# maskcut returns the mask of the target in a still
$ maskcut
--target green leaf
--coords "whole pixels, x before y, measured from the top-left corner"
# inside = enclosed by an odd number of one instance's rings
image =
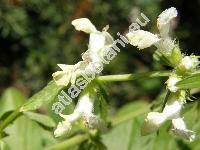
[[[27,103],[24,104],[20,110],[24,112],[25,111],[35,110],[37,109],[44,104],[49,103],[56,97],[63,88],[63,86],[57,86],[55,82],[53,81],[50,82],[50,83],[39,92],[32,96]]]
[[[176,86],[180,89],[189,89],[196,88],[200,88],[200,73],[196,73],[198,74],[195,74],[185,78],[177,83]]]
[[[26,116],[30,119],[39,123],[47,127],[55,127],[56,125],[53,119],[48,116],[45,115],[32,112],[24,112],[25,116]]]
[[[199,118],[200,114],[200,105],[198,101],[190,103],[189,103],[185,106],[184,111],[184,115],[183,113],[184,120],[189,130],[190,129],[194,131],[196,135],[196,140],[195,138],[194,142],[190,143],[186,142],[183,141],[185,145],[186,144],[191,148],[189,149],[195,150],[199,150],[200,148],[199,135],[200,137],[200,122]]]
[[[0,140],[0,150],[10,150],[8,146],[4,141]]]
[[[43,131],[41,127],[36,123],[28,119],[27,117],[21,116],[11,125],[6,128],[5,130],[9,135],[2,140],[7,143],[11,150],[15,150],[13,149],[20,150],[42,150],[43,148]]]
[[[130,120],[132,120],[132,118],[137,117],[139,115],[143,114],[148,111],[149,111],[149,105],[147,105],[147,103],[143,101],[135,101],[137,102],[130,103],[124,106],[119,110],[117,114],[112,120],[112,124],[114,125],[122,123],[125,121]]]
[[[9,88],[7,89],[6,89],[2,96],[0,103],[1,108],[0,111],[0,116],[1,116],[5,113],[9,111],[12,111],[19,107],[24,103],[26,98],[25,97],[21,92],[14,88]]]
[[[11,111],[8,111],[4,113],[0,116],[0,123],[2,121],[8,116],[13,113],[13,110],[9,110]]]
[[[165,150],[178,149],[177,146],[176,142],[171,136],[168,132],[167,130],[169,126],[168,125],[162,128],[160,131],[158,135],[156,133],[146,136],[141,136],[140,129],[145,117],[144,115],[137,115],[136,117],[128,121],[120,123],[109,132],[101,137],[103,138],[103,143],[106,145],[107,149],[120,150],[160,150],[162,146]],[[125,106],[119,111],[118,116],[121,116],[128,113],[136,113],[147,103],[141,102],[135,102]]]

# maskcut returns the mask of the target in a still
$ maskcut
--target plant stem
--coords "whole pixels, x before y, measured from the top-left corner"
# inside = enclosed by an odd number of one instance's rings
[[[165,97],[166,98],[164,98],[161,110],[161,113],[163,111],[166,104],[170,95],[170,91],[168,89]]]
[[[72,146],[80,143],[88,139],[89,136],[87,134],[83,134],[81,135],[77,135],[67,140],[60,143],[59,143],[47,148],[46,150],[59,150],[66,149]]]
[[[0,132],[1,132],[13,121],[22,113],[18,110],[20,109],[17,109],[11,113],[0,125]]]
[[[123,81],[127,81],[139,79],[149,78],[160,77],[169,76],[171,72],[172,71],[153,71],[151,72],[139,73],[135,74],[131,74],[115,75],[100,76],[95,80],[109,82]]]

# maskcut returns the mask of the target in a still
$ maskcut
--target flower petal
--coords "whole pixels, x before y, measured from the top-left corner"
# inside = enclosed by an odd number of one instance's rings
[[[72,123],[78,119],[79,119],[80,115],[79,113],[74,111],[72,114],[68,115],[59,114],[60,116],[69,122]]]
[[[73,65],[60,64],[56,64],[64,71],[66,71],[73,68],[75,66]]]
[[[105,37],[105,45],[107,46],[108,44],[108,46],[113,44],[114,40],[113,38],[108,32],[104,31],[102,33]]]
[[[187,129],[187,128],[183,119],[184,118],[176,118],[178,119],[173,119],[172,121],[173,127],[172,132],[173,134],[182,138],[191,142],[195,139],[195,133],[192,131]]]
[[[168,9],[167,9],[164,11],[158,16],[157,23],[158,28],[162,37],[164,37],[168,36],[169,31],[170,27],[170,21],[177,16],[178,13],[177,12],[176,8],[172,7]]]
[[[105,41],[106,39],[104,35],[100,32],[96,33],[92,33],[90,34],[89,43],[89,50],[91,50],[93,52],[98,53],[100,49],[101,50],[105,45]]]
[[[81,97],[80,98],[76,107],[75,111],[76,111],[84,115],[85,116],[90,116],[92,114],[93,108],[93,104],[91,100],[90,99],[89,94],[85,94]]]
[[[63,71],[58,71],[52,74],[53,78],[57,85],[63,86],[67,86],[69,84],[71,77],[71,73],[69,72],[67,73]]]
[[[171,75],[167,81],[166,80],[167,87],[171,92],[175,92],[179,89],[176,87],[176,83],[181,80],[179,77],[175,75]]]
[[[157,130],[158,130],[159,127],[166,121],[166,117],[161,113],[155,112],[150,112],[149,114],[148,112],[147,118],[146,118],[144,123],[143,124],[141,129],[141,133],[142,135],[146,135],[151,133]]]
[[[175,101],[171,104],[166,104],[166,105],[162,113],[164,114],[167,119],[173,119],[178,117],[180,113],[183,103],[178,101]]]
[[[141,30],[137,30],[137,31],[130,32],[127,34],[125,35],[127,36],[129,40],[131,45],[136,46],[140,49],[143,49],[149,47],[154,44],[158,42],[160,40],[157,35],[155,35],[149,32]]]
[[[84,33],[88,33],[97,32],[96,27],[92,24],[88,18],[78,18],[80,19],[76,19],[72,21],[72,25],[74,26],[76,30],[86,32]]]
[[[61,123],[60,121],[55,131],[54,132],[55,137],[58,137],[62,135],[66,132],[66,133],[70,131],[71,129],[71,123],[67,121],[62,121]]]

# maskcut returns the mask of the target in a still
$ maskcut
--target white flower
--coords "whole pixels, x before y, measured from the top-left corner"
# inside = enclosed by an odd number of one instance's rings
[[[71,123],[69,121],[65,120],[66,121],[59,122],[59,123],[55,131],[54,132],[55,137],[58,137],[64,134],[65,133],[69,132],[71,129]]]
[[[86,94],[82,96],[79,101],[75,110],[75,112],[78,112],[79,113],[87,119],[87,121],[89,121],[89,117],[93,115],[93,103],[90,98],[89,95],[90,94]]]
[[[141,30],[137,30],[137,31],[130,32],[127,34],[126,35],[129,40],[131,45],[136,46],[140,49],[143,49],[149,47],[154,44],[158,42],[159,40],[158,36],[146,31]]]
[[[178,13],[176,9],[177,8],[172,7],[168,9],[167,9],[164,11],[158,16],[157,23],[158,28],[162,37],[167,37],[170,29],[170,23],[172,19],[176,17]]]
[[[147,118],[146,118],[144,123],[143,124],[141,129],[141,133],[142,135],[146,135],[155,131],[166,121],[166,118],[163,113],[154,112],[150,112],[149,114],[148,112]]]
[[[97,32],[93,33],[90,34],[88,50],[86,55],[89,56],[86,58],[89,58],[93,63],[96,62],[101,62],[101,58],[99,58],[103,56],[106,49],[107,48],[111,47],[114,41],[112,37],[108,32],[104,31],[101,32]]]
[[[173,119],[178,117],[180,113],[183,103],[179,101],[175,101],[171,104],[166,104],[165,109],[164,107],[162,114],[163,112],[163,114],[166,118],[166,119],[170,120],[168,119]]]
[[[182,107],[183,102],[175,101],[171,104],[166,104],[166,105],[162,113],[154,112],[147,113],[149,114],[147,116],[144,123],[143,124],[141,131],[142,131],[142,135],[146,135],[155,131],[158,130],[158,129],[165,121],[177,118],[177,116],[178,118]]]
[[[53,78],[55,81],[57,85],[66,86],[70,83],[73,84],[75,83],[77,77],[82,74],[86,74],[88,70],[93,71],[94,71],[94,75],[96,73],[94,67],[94,63],[96,67],[97,66],[102,66],[102,60],[101,58],[104,53],[105,49],[109,47],[113,44],[113,39],[111,35],[107,32],[105,30],[101,32],[97,30],[96,30],[95,26],[91,23],[89,19],[85,18],[79,18],[81,19],[76,19],[72,21],[72,25],[74,26],[76,30],[85,32],[90,34],[89,43],[88,49],[82,56],[83,61],[79,61],[77,64],[73,65],[67,65],[61,64],[57,65],[62,69],[62,71],[58,71],[52,74]]]
[[[74,84],[75,82],[76,77],[82,73],[80,72],[84,72],[85,71],[84,69],[86,65],[86,62],[81,61],[77,63],[78,64],[72,65],[58,64],[58,65],[62,70],[63,71],[58,71],[52,74],[53,78],[57,85],[63,86],[67,86],[71,81],[71,84]]]
[[[164,122],[168,120],[172,120],[172,124],[173,126],[172,130],[171,130],[173,134],[187,140],[192,141],[195,139],[195,133],[192,131],[187,129],[187,128],[184,121],[183,120],[180,116],[180,112],[182,107],[183,107],[183,102],[179,101],[175,101],[171,104],[166,104],[166,105],[162,113],[154,112],[152,112],[148,113],[147,117],[144,122],[141,131],[142,131],[142,135],[146,135],[151,133],[157,130]]]
[[[180,67],[185,70],[191,70],[196,68],[196,67],[199,63],[198,59],[192,56],[185,56],[182,60],[179,66]]]
[[[95,115],[93,113],[93,103],[89,96],[89,93],[85,94],[81,97],[80,98],[78,103],[72,114],[68,115],[59,114],[65,120],[61,122],[60,121],[55,131],[54,130],[54,134],[56,137],[60,136],[66,132],[66,133],[70,131],[73,123],[77,121],[80,118],[84,119],[85,122],[88,127],[93,127],[98,126],[99,120],[99,118]]]
[[[180,137],[186,140],[189,140],[191,143],[195,138],[195,133],[192,131],[187,129],[187,128],[183,119],[184,118],[178,118],[176,119],[172,119],[173,129],[172,128],[172,133],[175,134],[175,135]]]
[[[72,21],[72,25],[74,26],[76,30],[81,31],[88,33],[96,32],[97,31],[95,26],[92,24],[88,18],[78,18],[80,19],[76,19]]]
[[[180,78],[175,75],[171,75],[167,81],[166,80],[167,87],[171,92],[175,92],[179,89],[175,86],[177,82],[181,80]]]
[[[147,119],[145,120],[152,122],[154,125],[159,126],[166,120],[166,118],[163,113],[154,112],[150,112],[149,114],[148,112]]]
[[[140,49],[142,49],[155,45],[158,49],[160,51],[164,54],[167,53],[168,55],[171,54],[172,49],[175,47],[175,43],[168,35],[168,34],[170,27],[170,22],[173,18],[177,16],[177,10],[173,7],[162,12],[159,16],[157,20],[158,28],[160,32],[159,38],[157,35],[156,35],[146,31],[141,30],[137,30],[132,32],[130,32],[126,35],[128,38],[131,45],[136,46]]]

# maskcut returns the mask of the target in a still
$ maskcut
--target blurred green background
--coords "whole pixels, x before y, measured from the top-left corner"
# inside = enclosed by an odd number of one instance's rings
[[[156,24],[157,16],[165,9],[173,6],[177,8],[179,15],[175,22],[175,29],[173,34],[174,38],[178,39],[179,43],[185,54],[191,54],[200,55],[199,47],[200,27],[200,0],[107,0],[42,0],[0,0],[0,94],[9,87],[15,87],[27,97],[29,97],[46,85],[48,81],[52,80],[52,73],[58,70],[57,64],[63,63],[66,64],[73,64],[77,62],[81,59],[81,54],[87,50],[88,39],[88,35],[76,31],[71,24],[72,20],[78,18],[85,17],[89,18],[96,27],[100,30],[108,24],[110,25],[109,32],[117,39],[117,31],[124,35],[128,30],[129,25],[134,22],[142,11],[150,20],[147,26],[141,29],[157,32]],[[116,83],[108,86],[108,90],[110,97],[109,104],[117,108],[129,102],[141,99],[147,101],[151,101],[155,99],[159,93],[165,89],[163,85],[165,80],[157,79],[148,79],[148,80],[120,83]],[[118,56],[108,65],[106,65],[102,73],[102,75],[132,73],[143,72],[153,70],[162,70],[167,69],[158,63],[153,61],[152,55],[154,49],[150,48],[140,51],[132,46],[128,46],[122,49]],[[137,122],[141,122],[141,117]],[[135,125],[138,125],[136,120]]]

